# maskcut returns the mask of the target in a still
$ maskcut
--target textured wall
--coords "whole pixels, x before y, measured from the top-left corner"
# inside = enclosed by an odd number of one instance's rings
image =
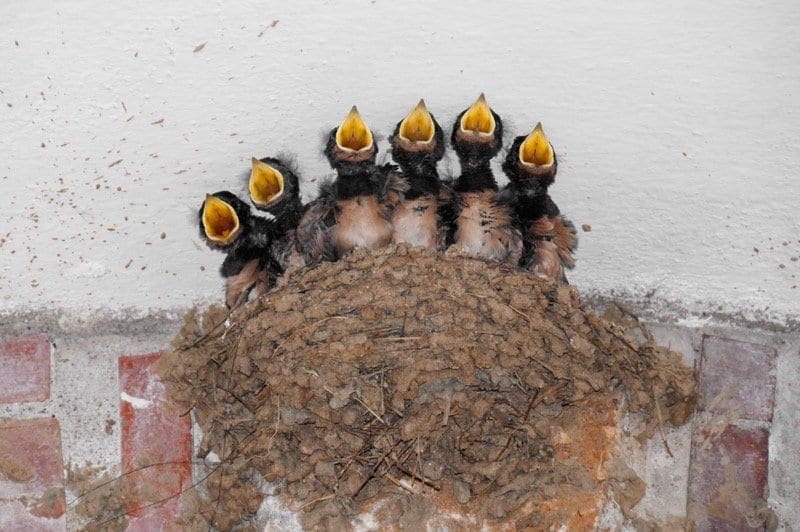
[[[382,0],[338,2],[96,2],[75,0],[0,3],[0,187],[4,204],[0,221],[0,314],[24,310],[53,310],[76,314],[133,312],[143,314],[221,298],[222,288],[215,270],[222,258],[200,243],[193,216],[205,193],[225,188],[240,190],[250,157],[284,151],[297,153],[307,199],[314,196],[315,180],[329,172],[320,152],[322,136],[355,102],[373,128],[385,135],[422,95],[440,121],[447,124],[482,91],[508,124],[508,140],[542,120],[559,154],[560,172],[552,196],[578,225],[591,224],[591,232],[580,234],[579,265],[571,278],[580,288],[600,294],[646,295],[690,311],[713,310],[778,321],[799,316],[800,230],[798,218],[800,143],[800,4],[794,1],[758,2],[594,2],[393,2]]]

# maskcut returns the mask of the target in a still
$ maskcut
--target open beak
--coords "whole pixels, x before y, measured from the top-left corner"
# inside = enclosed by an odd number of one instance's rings
[[[525,139],[520,146],[519,151],[519,160],[524,164],[538,166],[551,166],[554,162],[554,153],[551,145],[543,130],[541,123],[537,123],[536,127]]]
[[[213,195],[207,194],[203,206],[202,217],[202,221],[205,233],[208,239],[221,245],[226,245],[235,240],[240,231],[240,225],[239,218],[232,206]]]
[[[267,207],[280,199],[284,192],[284,179],[282,173],[272,166],[254,157],[252,160],[252,165],[249,183],[249,191],[252,202],[257,206],[263,208]]]
[[[460,121],[460,129],[464,132],[477,134],[481,136],[493,136],[496,125],[494,117],[483,93],[476,101],[463,115]]]
[[[435,127],[433,119],[426,107],[422,98],[417,105],[403,120],[400,125],[399,132],[400,137],[411,142],[428,144],[433,141],[435,132]]]
[[[356,106],[353,106],[349,113],[336,131],[336,143],[338,148],[345,151],[354,152],[359,152],[373,148],[373,135],[359,113]]]

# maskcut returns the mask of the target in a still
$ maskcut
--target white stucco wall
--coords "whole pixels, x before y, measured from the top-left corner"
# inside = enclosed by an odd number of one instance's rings
[[[46,1],[0,2],[0,315],[33,309],[77,314],[133,312],[140,314],[220,299],[223,287],[216,273],[221,257],[201,244],[193,217],[206,191],[242,188],[241,174],[252,156],[294,151],[307,181],[329,172],[320,150],[323,136],[355,102],[375,131],[386,134],[421,96],[446,126],[482,91],[507,124],[508,141],[542,120],[559,154],[560,173],[551,193],[576,224],[591,224],[591,233],[581,232],[578,267],[570,278],[583,290],[600,294],[652,295],[659,300],[694,311],[711,310],[780,322],[800,316],[800,222],[796,213],[800,190],[800,4],[796,0],[712,2],[577,1],[573,2],[393,2],[385,0],[336,2]],[[306,182],[304,197],[314,197],[315,183]]]

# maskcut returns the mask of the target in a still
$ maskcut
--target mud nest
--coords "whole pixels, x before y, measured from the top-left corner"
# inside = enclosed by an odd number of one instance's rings
[[[503,271],[483,262],[449,254],[439,256],[401,246],[373,252],[357,251],[340,261],[288,273],[276,290],[229,313],[220,307],[189,315],[172,352],[161,359],[158,368],[173,397],[188,403],[203,434],[199,455],[220,457],[204,479],[203,502],[195,506],[204,520],[221,529],[250,524],[263,499],[261,482],[270,483],[287,507],[298,512],[304,527],[341,528],[360,512],[383,507],[382,517],[417,525],[446,507],[488,520],[512,521],[518,526],[546,526],[550,520],[564,522],[576,508],[563,508],[553,502],[561,493],[572,501],[607,481],[618,489],[623,510],[641,499],[643,484],[634,476],[607,472],[620,413],[639,412],[645,437],[662,423],[683,424],[694,408],[694,372],[681,364],[679,355],[655,344],[641,326],[638,330],[605,320],[582,305],[575,288],[551,284],[527,273]],[[534,509],[531,501],[549,502],[549,513]]]

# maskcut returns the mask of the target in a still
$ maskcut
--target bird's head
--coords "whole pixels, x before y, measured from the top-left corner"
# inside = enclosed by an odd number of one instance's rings
[[[201,237],[207,241],[210,245],[218,247],[225,247],[235,242],[242,234],[250,213],[249,206],[232,193],[227,191],[221,191],[213,194],[207,194],[199,210],[199,228]]]
[[[459,114],[454,123],[451,138],[451,143],[463,165],[480,165],[486,163],[499,152],[502,146],[502,139],[503,127],[501,118],[491,109],[486,100],[484,94],[481,94],[474,104]]]
[[[251,170],[248,182],[248,188],[251,201],[257,208],[277,215],[282,211],[283,207],[299,199],[299,179],[290,166],[279,159],[268,157],[260,159],[252,158],[251,163]]]
[[[443,131],[441,127],[426,107],[425,102],[421,99],[415,108],[402,120],[398,123],[390,139],[393,159],[402,167],[411,166],[421,167],[425,165],[434,165],[443,157],[445,149]]]
[[[341,124],[330,132],[325,150],[325,154],[332,168],[339,169],[348,165],[369,165],[374,164],[378,149],[372,133],[355,106],[354,105]]]
[[[509,150],[502,168],[512,182],[527,189],[540,188],[545,190],[554,181],[558,165],[555,151],[544,131],[541,123],[537,123],[531,133],[526,136],[520,136],[515,139]]]

